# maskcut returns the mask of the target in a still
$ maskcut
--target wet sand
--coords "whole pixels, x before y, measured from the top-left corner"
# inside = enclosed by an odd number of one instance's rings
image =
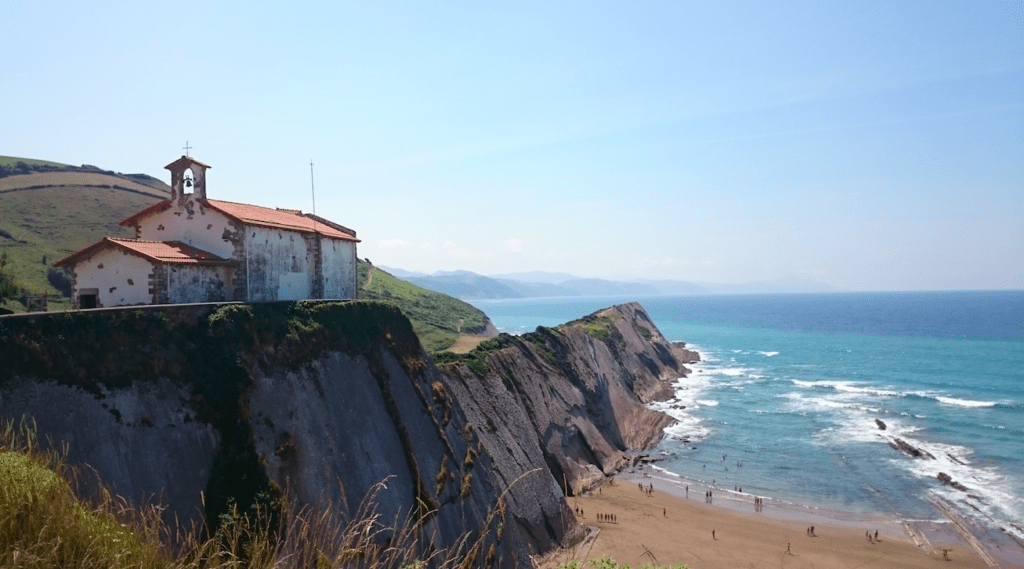
[[[968,545],[955,539],[948,542],[932,540],[922,548],[915,544],[898,521],[875,518],[834,520],[823,514],[781,509],[768,513],[775,505],[768,501],[761,512],[754,512],[753,497],[740,495],[728,499],[718,490],[712,504],[705,503],[703,487],[690,486],[689,498],[673,495],[655,482],[652,495],[640,490],[637,483],[647,486],[653,482],[647,478],[625,479],[620,477],[589,495],[568,499],[570,509],[580,508],[577,520],[595,529],[589,538],[580,544],[549,557],[543,565],[550,566],[572,559],[586,560],[607,555],[634,567],[650,561],[663,566],[685,563],[694,569],[771,568],[876,568],[909,569],[931,567],[986,568],[991,566]],[[1000,568],[1024,567],[1002,559],[995,559]],[[879,541],[868,541],[864,531],[879,532]],[[615,521],[599,520],[598,514],[615,514]],[[943,559],[943,548],[948,550],[949,562]],[[816,538],[807,534],[812,524]]]

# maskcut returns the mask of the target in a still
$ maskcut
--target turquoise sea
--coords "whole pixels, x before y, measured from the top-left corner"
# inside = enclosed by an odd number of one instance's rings
[[[659,465],[668,472],[727,491],[737,488],[778,501],[813,504],[841,512],[882,515],[899,519],[946,521],[934,504],[945,504],[986,540],[1024,545],[1024,291],[972,291],[964,292],[928,292],[694,296],[633,298],[563,298],[475,301],[502,332],[519,333],[566,322],[615,303],[637,299],[668,340],[685,342],[700,353],[703,361],[692,366],[693,374],[676,382],[676,399],[656,406],[678,419],[657,450],[669,458]],[[897,438],[935,458],[911,458],[890,446]],[[938,473],[945,473],[966,490],[940,483]]]

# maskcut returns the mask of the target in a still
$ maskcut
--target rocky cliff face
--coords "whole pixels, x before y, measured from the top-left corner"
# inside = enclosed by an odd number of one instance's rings
[[[538,455],[568,495],[584,490],[625,466],[634,452],[655,445],[672,418],[647,408],[644,403],[669,396],[671,381],[687,373],[682,361],[692,361],[692,354],[666,342],[640,305],[633,303],[609,308],[577,321],[517,337],[505,335],[482,344],[466,363],[441,365],[455,394],[472,423],[485,426],[480,435],[487,447],[518,445],[536,462]]]
[[[501,560],[503,565],[528,565],[527,556],[579,538],[581,531],[563,500],[563,491],[576,492],[625,464],[628,453],[656,443],[669,418],[642,405],[662,393],[668,380],[684,373],[681,353],[663,340],[638,304],[615,307],[573,323],[519,337],[499,336],[463,361],[437,367],[423,351],[407,319],[390,304],[355,302],[179,306],[0,318],[0,419],[34,420],[41,438],[68,443],[70,462],[89,465],[116,492],[131,499],[164,502],[168,519],[216,522],[233,504],[243,508],[283,492],[296,504],[329,504],[351,515],[373,484],[388,479],[376,502],[383,520],[419,518],[434,547],[449,548],[466,534],[486,535],[479,562]]]

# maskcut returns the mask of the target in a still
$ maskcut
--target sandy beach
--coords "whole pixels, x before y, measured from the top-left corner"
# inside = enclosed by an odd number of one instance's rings
[[[578,510],[577,519],[594,530],[585,542],[547,558],[543,565],[553,567],[558,563],[574,559],[583,561],[606,555],[634,567],[650,561],[663,566],[685,563],[693,569],[729,569],[741,567],[772,568],[923,568],[930,567],[986,568],[992,566],[967,544],[955,538],[947,542],[931,540],[921,548],[909,538],[899,522],[880,518],[855,522],[840,520],[830,524],[827,518],[810,515],[801,520],[798,512],[770,512],[774,505],[768,502],[757,513],[751,496],[715,497],[710,504],[706,502],[704,488],[690,487],[689,498],[674,495],[655,482],[653,492],[639,489],[638,484],[648,488],[652,481],[641,477],[630,479],[618,477],[591,494],[568,499],[570,509]],[[1024,567],[1012,561],[996,558],[997,567]],[[947,550],[949,561],[943,559],[943,549]],[[869,541],[865,533],[869,530],[873,538]],[[808,532],[813,524],[814,536]],[[873,539],[877,529],[879,540]]]

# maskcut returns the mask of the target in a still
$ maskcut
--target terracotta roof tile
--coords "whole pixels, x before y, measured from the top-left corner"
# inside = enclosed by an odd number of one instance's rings
[[[242,204],[217,200],[204,200],[204,204],[236,220],[246,224],[278,228],[309,233],[316,232],[327,237],[351,241],[359,241],[354,235],[340,230],[330,225],[320,222],[315,223],[313,219],[296,213],[299,210],[277,210],[254,205]],[[121,221],[120,225],[128,227],[135,227],[141,219],[165,210],[173,205],[171,200],[163,200],[144,209]]]
[[[71,264],[98,251],[108,247],[115,247],[157,263],[168,264],[206,265],[221,265],[234,264],[232,260],[224,259],[210,253],[177,241],[163,242],[146,241],[105,237],[101,240],[54,263],[54,266],[63,266]]]
[[[278,210],[251,205],[214,200],[207,200],[208,204],[215,209],[242,222],[249,224],[286,229],[305,232],[315,232],[328,237],[347,240],[357,240],[354,236],[322,223],[315,223],[312,219],[295,213],[296,210]]]
[[[163,242],[143,241],[139,240],[107,238],[112,242],[148,258],[166,263],[183,264],[223,264],[233,262],[196,248],[178,241]]]

